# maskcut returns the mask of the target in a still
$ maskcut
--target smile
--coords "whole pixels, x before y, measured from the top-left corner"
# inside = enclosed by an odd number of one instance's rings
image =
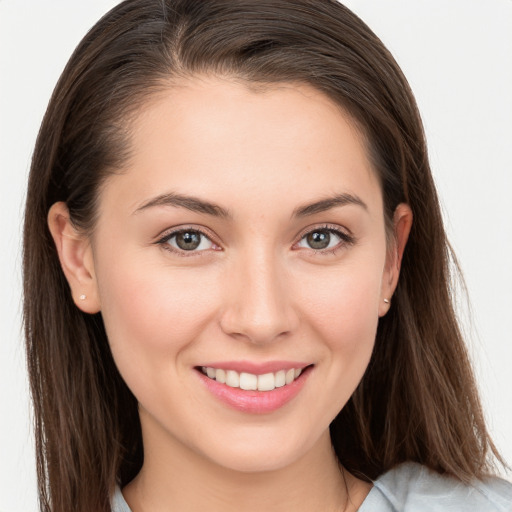
[[[261,414],[271,413],[283,407],[300,393],[313,370],[314,364],[304,365],[300,363],[282,363],[276,362],[259,365],[246,362],[226,362],[213,365],[196,367],[196,372],[206,389],[218,400],[231,408],[244,413]]]
[[[286,370],[283,369],[273,373],[267,373],[259,375],[245,372],[240,373],[236,371],[210,367],[201,367],[201,371],[211,379],[233,388],[238,388],[249,391],[270,391],[290,384],[302,374],[302,368],[293,368]]]

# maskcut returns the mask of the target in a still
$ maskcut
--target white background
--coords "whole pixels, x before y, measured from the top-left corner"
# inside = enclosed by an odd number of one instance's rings
[[[491,432],[507,460],[512,463],[512,340],[510,325],[512,308],[512,0],[351,0],[346,3],[370,25],[394,54],[409,80],[416,95],[426,128],[432,164],[442,203],[449,234],[465,275],[472,305],[472,314],[464,313],[463,317]],[[53,87],[74,47],[98,18],[117,2],[112,0],[0,0],[0,233],[3,248],[0,254],[0,512],[36,512],[35,470],[20,315],[21,306],[20,241],[24,196],[29,163],[38,128]]]

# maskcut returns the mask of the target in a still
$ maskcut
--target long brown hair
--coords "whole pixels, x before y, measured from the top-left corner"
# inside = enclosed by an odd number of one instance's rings
[[[400,280],[389,313],[380,319],[374,352],[368,368],[355,393],[331,425],[331,439],[338,458],[349,471],[371,480],[402,461],[416,461],[465,481],[492,472],[493,456],[500,458],[487,433],[468,357],[454,314],[450,290],[450,255],[428,159],[421,121],[410,88],[394,59],[371,30],[349,10],[334,0],[126,0],[104,16],[79,44],[56,86],[38,136],[29,179],[24,232],[24,313],[27,351],[34,408],[40,503],[42,511],[110,511],[109,496],[116,482],[125,485],[139,472],[143,461],[143,447],[136,400],[123,381],[113,361],[101,316],[83,314],[74,304],[46,223],[48,210],[55,201],[66,201],[74,225],[84,230],[94,229],[98,188],[109,173],[119,172],[129,156],[129,123],[146,98],[181,77],[206,73],[234,77],[253,86],[285,82],[307,83],[326,94],[354,118],[364,134],[374,169],[381,180],[387,223],[399,202],[409,203],[415,218],[403,261]]]

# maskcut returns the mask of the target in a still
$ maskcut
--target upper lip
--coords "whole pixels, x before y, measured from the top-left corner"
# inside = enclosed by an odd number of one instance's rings
[[[297,361],[283,361],[254,362],[248,361],[218,361],[202,364],[199,366],[228,370],[233,370],[239,373],[248,373],[258,375],[269,373],[273,373],[281,370],[298,369],[303,369],[311,364]]]

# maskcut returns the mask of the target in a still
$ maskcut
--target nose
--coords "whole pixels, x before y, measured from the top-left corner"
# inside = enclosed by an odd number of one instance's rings
[[[223,311],[221,312],[220,325],[225,334],[247,340],[255,344],[265,344],[276,340],[292,333],[297,327],[299,318],[291,296],[290,277],[285,267],[278,258],[270,254],[253,254],[247,257],[241,257],[231,268],[225,288],[226,292]]]

